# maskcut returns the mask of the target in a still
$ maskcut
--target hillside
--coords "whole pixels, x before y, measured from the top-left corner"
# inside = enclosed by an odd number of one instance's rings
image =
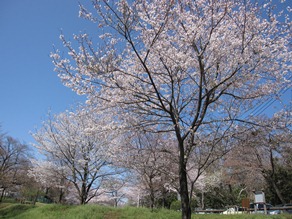
[[[181,218],[181,213],[164,209],[157,209],[152,212],[146,208],[136,208],[132,207],[118,208],[113,208],[101,206],[93,205],[77,206],[59,205],[51,204],[47,205],[41,204],[36,205],[36,206],[12,203],[2,203],[0,206],[0,218],[11,219],[32,219],[30,218],[39,219],[155,219],[177,219]],[[205,218],[207,219],[211,218],[226,219],[226,218],[230,219],[234,218],[245,219],[245,218],[252,219],[262,219],[266,218],[281,219],[292,219],[292,215],[279,215],[275,216],[253,215],[218,215],[213,214],[211,215],[193,215],[192,218],[195,219]]]

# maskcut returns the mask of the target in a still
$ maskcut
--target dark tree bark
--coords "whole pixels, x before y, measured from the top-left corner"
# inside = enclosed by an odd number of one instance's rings
[[[183,154],[180,155],[179,168],[179,173],[180,191],[181,200],[182,212],[182,219],[190,219],[191,217],[191,211],[189,194],[188,189],[187,178],[186,163],[183,155],[184,153],[183,150],[180,150],[181,154],[182,152]]]
[[[4,188],[2,188],[2,190],[0,198],[0,204],[3,200],[4,194],[6,189]]]

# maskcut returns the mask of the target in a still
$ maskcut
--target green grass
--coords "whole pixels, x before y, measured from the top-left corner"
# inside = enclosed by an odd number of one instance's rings
[[[180,219],[181,217],[180,212],[173,211],[164,209],[156,209],[152,212],[146,208],[136,208],[132,207],[118,208],[113,208],[94,205],[77,206],[73,206],[50,204],[37,204],[36,206],[13,203],[0,203],[0,218],[11,219],[80,219]],[[266,218],[275,219],[292,219],[292,215],[277,215],[273,216],[261,215],[216,215],[218,214],[202,215],[195,214],[191,217],[194,219],[237,219],[268,219]]]
[[[34,208],[34,206],[28,205],[15,204],[9,203],[3,203],[1,204],[0,205],[0,218],[15,218],[19,215],[20,215],[29,210],[33,208]]]

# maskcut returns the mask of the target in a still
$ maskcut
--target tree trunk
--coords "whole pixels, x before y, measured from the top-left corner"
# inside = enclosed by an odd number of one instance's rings
[[[276,169],[274,161],[273,153],[273,149],[271,147],[269,151],[270,153],[270,160],[272,169],[270,175],[269,173],[269,177],[272,183],[272,185],[278,197],[282,203],[283,204],[285,204],[285,201],[277,185],[276,184],[275,173]],[[269,181],[269,179],[266,180]]]
[[[139,191],[137,201],[137,207],[140,207],[140,189]]]
[[[150,198],[150,206],[152,212],[154,208],[155,197],[153,189],[151,187]]]
[[[80,188],[77,186],[79,186],[76,182],[75,187],[78,188],[79,196],[80,205],[85,205],[86,203],[87,196],[86,189],[86,183],[83,181]]]
[[[86,203],[87,196],[86,187],[85,183],[82,183],[81,194],[81,202],[80,200],[81,204],[81,205],[85,205]]]
[[[63,203],[63,199],[64,193],[63,189],[61,187],[60,191],[58,203],[61,204]]]
[[[201,202],[201,207],[204,211],[205,208],[204,201],[204,191],[202,191],[201,195],[202,193]]]
[[[230,184],[228,184],[229,192],[229,197],[233,206],[234,205],[236,204],[235,198],[234,200],[232,185]]]
[[[278,187],[275,182],[274,178],[272,178],[272,185],[276,193],[282,204],[285,204],[285,201]]]
[[[4,201],[3,200],[4,195],[5,191],[5,188],[2,188],[2,190],[0,198],[0,202]]]
[[[163,187],[162,192],[162,207],[164,208],[168,208],[166,201],[166,198],[167,192]]]
[[[38,189],[37,192],[35,196],[33,201],[33,205],[35,205],[37,201],[39,194],[40,191]]]
[[[187,178],[186,164],[184,151],[183,142],[180,142],[179,145],[180,152],[179,159],[179,173],[180,191],[181,201],[182,215],[182,219],[191,219],[191,209],[190,205],[188,189]]]

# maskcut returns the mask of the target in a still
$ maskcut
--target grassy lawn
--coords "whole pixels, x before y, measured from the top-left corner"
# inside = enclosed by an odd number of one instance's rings
[[[0,218],[11,219],[71,219],[181,219],[181,213],[164,209],[157,209],[152,212],[148,209],[144,208],[136,208],[132,207],[118,208],[113,208],[94,205],[76,206],[71,206],[50,204],[46,205],[42,204],[37,204],[36,206],[20,204],[10,203],[0,203]],[[203,215],[195,215],[195,214],[191,217],[194,219],[230,219],[234,218],[243,219],[264,219],[268,218],[275,219],[292,219],[292,215],[278,215],[272,216],[266,215],[219,215],[215,214]]]

